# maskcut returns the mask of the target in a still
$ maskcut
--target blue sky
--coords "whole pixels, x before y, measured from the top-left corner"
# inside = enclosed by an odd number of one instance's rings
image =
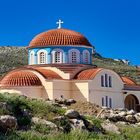
[[[39,33],[57,27],[56,22],[60,17],[64,22],[63,27],[74,30],[80,32],[86,36],[89,40],[95,47],[97,52],[99,52],[102,56],[112,58],[119,58],[126,59],[130,60],[133,65],[140,64],[140,0],[1,0],[0,3],[0,46],[8,45],[19,46],[27,46],[33,37]]]

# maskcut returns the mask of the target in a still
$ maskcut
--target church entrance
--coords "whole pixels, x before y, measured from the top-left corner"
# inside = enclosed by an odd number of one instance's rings
[[[139,102],[136,96],[135,96],[131,94],[127,96],[126,95],[125,102],[125,108],[127,108],[129,110],[134,109],[132,110],[139,111]]]

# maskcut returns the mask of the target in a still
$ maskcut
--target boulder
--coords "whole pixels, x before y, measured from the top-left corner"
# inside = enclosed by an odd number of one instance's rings
[[[136,118],[137,122],[140,122],[140,118],[139,114],[135,114],[134,117]]]
[[[56,116],[58,117],[54,117],[53,120],[55,121],[59,121],[65,119],[65,117],[63,116]]]
[[[76,119],[70,119],[72,129],[77,129],[77,128],[81,130],[86,130],[86,127],[83,121],[84,120]]]
[[[109,114],[111,115],[107,118],[111,121],[116,122],[121,121],[125,121],[125,117],[123,116],[118,115],[120,114]]]
[[[72,109],[68,110],[67,110],[65,114],[65,116],[66,116],[71,119],[76,119],[80,117],[80,116],[79,112],[76,111]]]
[[[139,122],[135,124],[138,125],[136,126],[140,127],[140,122]]]
[[[135,111],[133,110],[129,110],[128,112],[127,110],[127,115],[134,115],[135,113]]]
[[[121,111],[118,115],[122,117],[127,115],[127,114],[125,111]]]
[[[38,117],[33,117],[32,119],[32,123],[36,124],[40,124],[45,125],[49,127],[55,129],[53,128],[57,128],[57,126],[53,123],[44,119],[36,118]]]
[[[15,117],[8,115],[2,115],[4,116],[0,116],[0,130],[4,132],[8,130],[16,129],[17,127],[17,119]]]
[[[134,115],[127,115],[125,118],[127,122],[134,123],[138,122],[137,121]]]
[[[67,99],[67,103],[69,104],[73,104],[77,102],[73,99]]]
[[[128,123],[123,121],[119,121],[115,124],[122,125],[128,125]]]
[[[105,122],[101,124],[102,128],[107,132],[112,132],[113,133],[120,134],[119,128],[114,124],[112,123],[105,123]]]

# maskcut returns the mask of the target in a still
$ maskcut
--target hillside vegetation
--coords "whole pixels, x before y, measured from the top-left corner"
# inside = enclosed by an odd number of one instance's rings
[[[103,124],[105,120],[95,118],[95,116],[94,115],[90,116],[83,115],[78,117],[77,119],[73,118],[69,118],[68,114],[66,115],[67,110],[61,107],[60,108],[60,104],[57,104],[50,101],[30,99],[23,96],[11,95],[7,93],[3,94],[0,94],[0,107],[1,105],[0,112],[0,140],[139,140],[140,138],[140,127],[133,126],[133,124],[127,125],[115,125],[115,129],[118,128],[118,130],[112,131],[114,129],[113,125],[115,124],[111,123],[112,130],[108,131],[104,131],[102,127],[102,122]],[[74,124],[71,122],[75,122],[75,120],[80,121],[79,123]],[[87,128],[83,128],[83,124],[81,122],[83,122]],[[73,117],[76,117],[74,112]],[[12,122],[16,122],[17,123],[12,123]]]
[[[27,65],[28,60],[28,56],[27,49],[24,47],[0,47],[0,76],[1,76],[12,69],[13,69],[20,66]]]
[[[0,76],[4,75],[4,74],[10,70],[20,66],[27,65],[28,63],[28,57],[27,48],[25,47],[0,47]],[[99,56],[94,55],[96,56],[93,56],[93,64],[98,65],[96,66],[101,67],[111,69],[115,71],[122,76],[126,76],[131,78],[136,81],[136,82],[140,84],[140,69],[135,67],[136,66],[129,66],[121,62],[117,62],[112,59],[104,58],[98,55]]]

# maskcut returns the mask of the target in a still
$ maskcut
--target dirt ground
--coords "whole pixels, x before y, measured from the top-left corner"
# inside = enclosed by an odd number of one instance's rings
[[[81,114],[86,115],[91,115],[98,116],[96,115],[100,112],[101,108],[101,107],[95,104],[87,102],[75,102],[77,103],[70,105],[72,106],[68,106],[68,109],[73,109],[77,111]]]

